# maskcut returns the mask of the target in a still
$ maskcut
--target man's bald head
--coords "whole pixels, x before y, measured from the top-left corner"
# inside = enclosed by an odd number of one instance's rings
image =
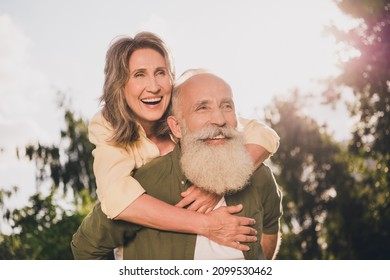
[[[184,77],[175,87],[172,100],[173,104],[174,114],[168,118],[168,123],[173,134],[180,139],[181,157],[180,162],[184,174],[194,184],[206,190],[219,194],[224,194],[237,191],[244,187],[252,172],[253,162],[245,150],[243,136],[236,130],[237,122],[234,107],[232,91],[229,85],[223,79],[211,73],[198,70],[185,73]]]
[[[228,126],[236,128],[237,122],[235,111],[232,91],[229,84],[221,78],[216,75],[204,70],[190,70],[185,72],[175,85],[172,97],[172,103],[173,117],[168,118],[168,123],[173,133],[176,137],[181,138],[181,131],[177,124],[185,122],[190,132],[195,132],[209,125],[215,125],[221,127]]]

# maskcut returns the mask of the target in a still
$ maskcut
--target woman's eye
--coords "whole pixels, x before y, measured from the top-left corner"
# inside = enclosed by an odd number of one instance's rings
[[[163,76],[165,75],[165,71],[164,70],[160,70],[158,71],[157,71],[156,75]]]
[[[138,72],[134,74],[134,77],[137,77],[135,78],[140,77],[141,77],[145,75],[141,72]]]

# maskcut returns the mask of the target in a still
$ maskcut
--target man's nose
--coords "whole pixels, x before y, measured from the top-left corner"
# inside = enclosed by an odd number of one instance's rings
[[[146,90],[151,93],[155,93],[155,94],[159,92],[161,88],[156,78],[157,77],[152,76],[148,79],[147,83]]]
[[[211,115],[211,119],[210,121],[211,123],[219,126],[223,126],[226,125],[226,119],[224,114],[221,110],[217,109],[213,111]]]

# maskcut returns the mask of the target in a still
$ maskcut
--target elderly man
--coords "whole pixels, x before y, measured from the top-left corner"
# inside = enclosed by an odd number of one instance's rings
[[[219,245],[204,237],[190,234],[161,231],[149,228],[142,228],[134,224],[106,219],[98,205],[82,224],[72,240],[72,248],[75,258],[102,258],[115,247],[124,245],[123,254],[124,259],[274,259],[279,245],[279,228],[281,214],[281,194],[270,169],[265,164],[253,172],[253,164],[245,149],[242,136],[237,129],[237,122],[231,88],[225,81],[213,74],[200,71],[190,71],[185,75],[183,80],[175,87],[172,99],[173,114],[168,118],[168,124],[173,134],[179,141],[173,152],[154,160],[137,171],[134,176],[149,194],[174,205],[181,199],[180,193],[193,184],[223,196],[217,206],[243,204],[243,211],[239,214],[256,220],[254,227],[257,232],[260,242],[248,243],[250,251],[243,251]]]

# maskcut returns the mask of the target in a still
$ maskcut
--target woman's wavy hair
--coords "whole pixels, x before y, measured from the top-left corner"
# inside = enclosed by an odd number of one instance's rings
[[[175,79],[175,73],[172,59],[169,50],[163,41],[155,34],[148,32],[139,32],[134,38],[127,36],[121,37],[112,43],[106,54],[106,62],[104,70],[105,78],[103,89],[103,94],[99,100],[104,103],[102,111],[103,116],[112,126],[114,130],[112,138],[110,140],[114,145],[125,146],[138,140],[139,136],[138,126],[133,111],[128,106],[125,98],[124,89],[129,77],[129,59],[135,50],[149,48],[158,52],[164,57],[172,84]],[[156,122],[153,132],[156,137],[168,135],[169,129],[166,123],[166,119],[169,114],[171,105],[169,105],[166,112],[160,120]]]

